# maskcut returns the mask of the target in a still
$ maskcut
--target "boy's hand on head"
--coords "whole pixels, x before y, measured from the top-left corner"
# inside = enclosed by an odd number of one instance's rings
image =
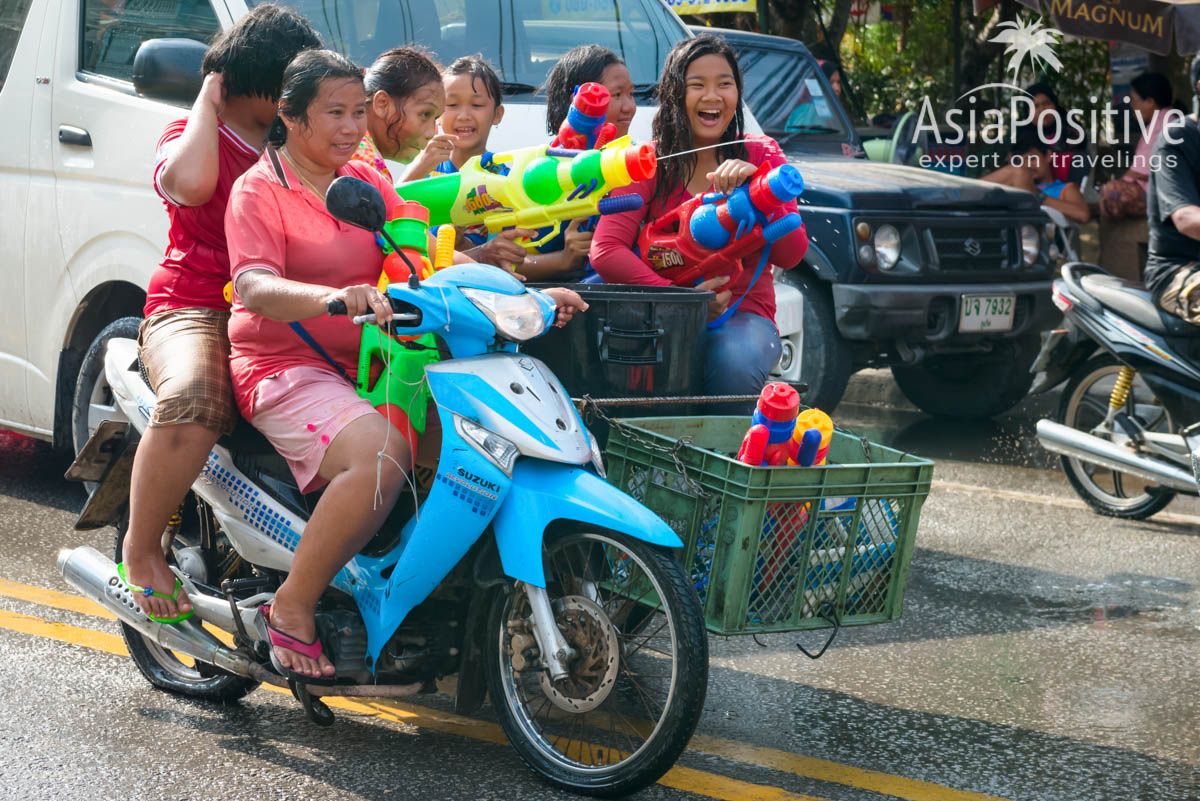
[[[211,106],[218,117],[223,113],[226,96],[226,91],[224,85],[223,75],[218,72],[212,72],[205,76],[196,103]]]
[[[725,193],[731,191],[739,186],[756,173],[758,167],[745,161],[734,159],[729,159],[718,165],[717,169],[707,174],[707,178],[712,184],[715,191]]]

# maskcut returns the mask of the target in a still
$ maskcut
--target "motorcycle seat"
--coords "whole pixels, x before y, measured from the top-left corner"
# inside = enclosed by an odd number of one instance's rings
[[[232,453],[239,453],[257,455],[275,453],[275,449],[261,433],[243,418],[239,417],[237,424],[231,433],[220,438],[218,444],[226,448]]]
[[[1081,287],[1104,306],[1121,316],[1156,333],[1164,336],[1184,338],[1200,338],[1200,326],[1193,325],[1160,309],[1154,301],[1152,293],[1141,286],[1109,275],[1091,274],[1079,278]]]

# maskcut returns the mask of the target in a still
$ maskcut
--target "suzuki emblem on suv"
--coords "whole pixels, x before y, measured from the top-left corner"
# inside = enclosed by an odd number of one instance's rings
[[[963,243],[963,250],[969,255],[973,257],[978,257],[982,252],[982,245],[976,238],[967,238]]]

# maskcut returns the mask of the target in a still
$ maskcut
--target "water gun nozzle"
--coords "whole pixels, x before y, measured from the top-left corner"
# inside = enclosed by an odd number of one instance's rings
[[[626,167],[632,180],[637,181],[647,180],[653,177],[656,171],[657,157],[653,146],[649,144],[643,144],[626,149],[625,156]]]

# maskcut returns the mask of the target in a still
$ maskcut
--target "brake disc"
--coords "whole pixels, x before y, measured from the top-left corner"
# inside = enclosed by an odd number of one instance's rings
[[[552,682],[547,671],[542,671],[541,686],[548,699],[557,707],[570,713],[578,714],[593,710],[605,701],[615,684],[620,662],[620,645],[616,630],[601,607],[590,599],[580,596],[566,596],[553,602],[556,623],[565,638],[576,654],[568,664],[569,676],[557,682]]]

